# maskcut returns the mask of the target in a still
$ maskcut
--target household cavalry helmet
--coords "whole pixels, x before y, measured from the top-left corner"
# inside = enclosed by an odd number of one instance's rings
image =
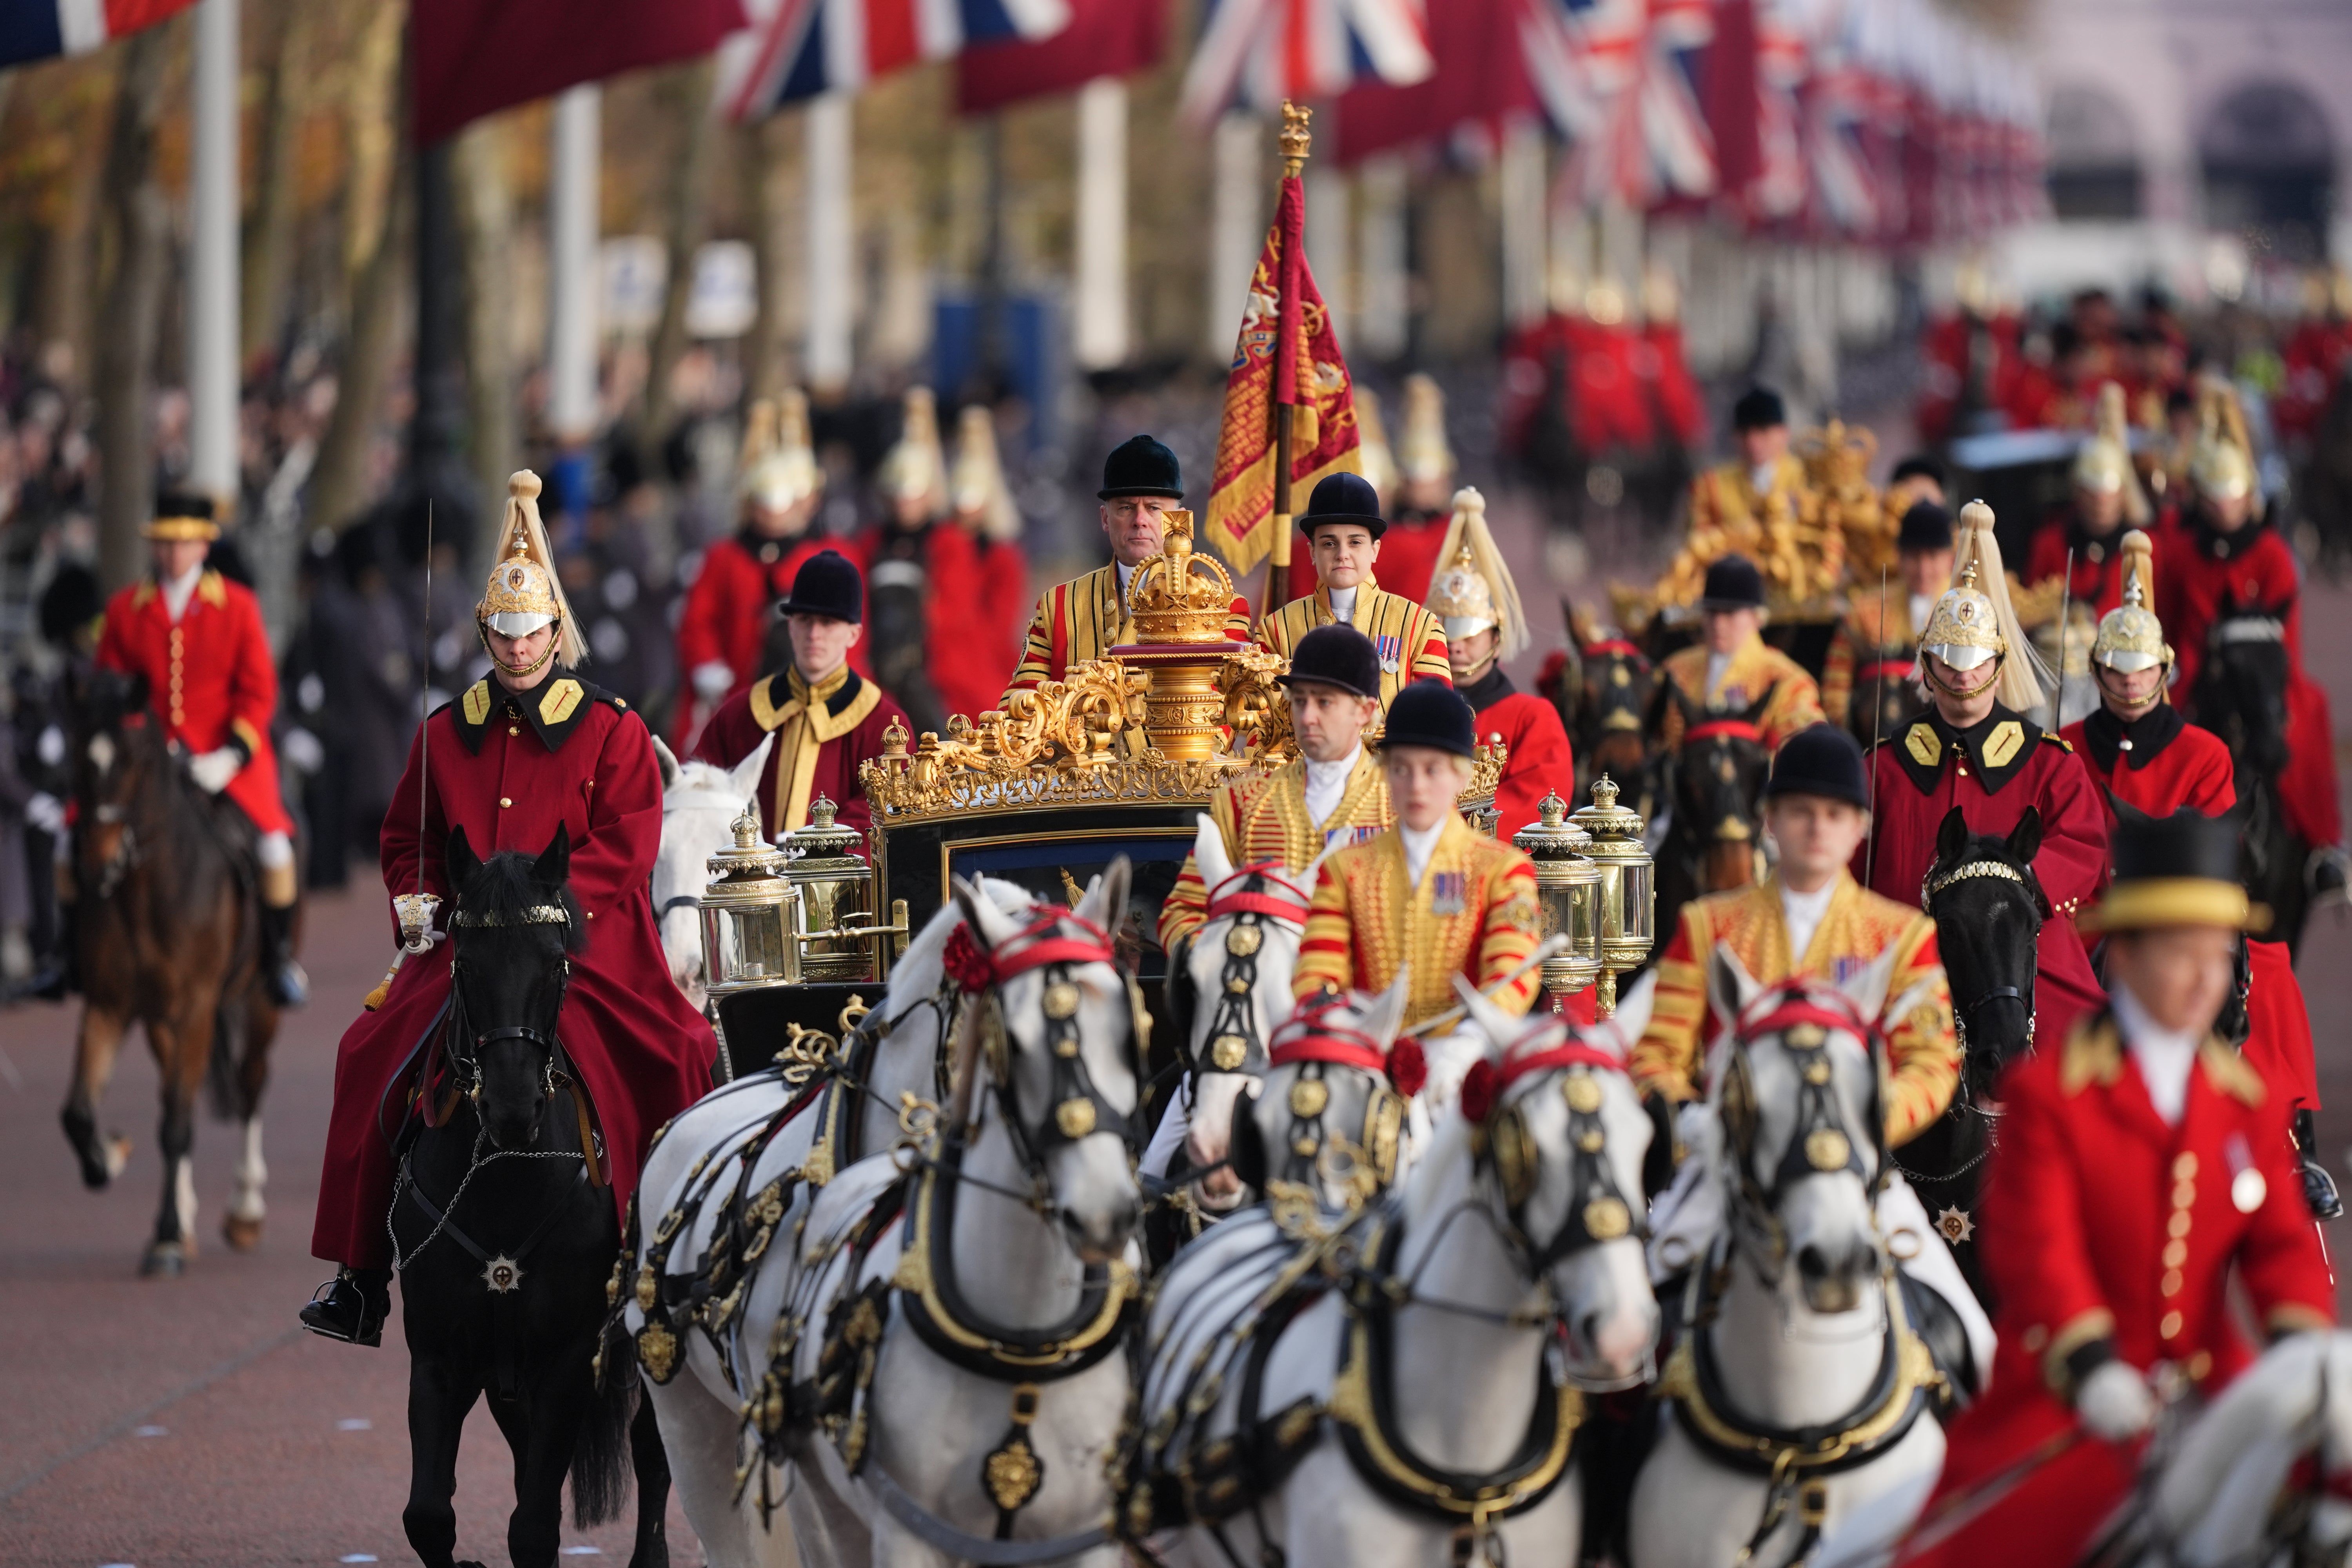
[[[536,505],[542,483],[534,472],[525,469],[512,474],[502,528],[506,555],[492,567],[476,614],[478,631],[513,637],[523,637],[553,624],[558,628],[545,653],[525,673],[531,673],[553,657],[568,667],[585,662],[586,651],[553,570],[552,553]]]
[[[2255,477],[2251,443],[2243,413],[2233,388],[2220,377],[2209,375],[2199,389],[2199,435],[2189,460],[2189,477],[2196,490],[2215,500],[2231,500],[2248,496],[2254,489]]]
[[[1980,500],[1969,502],[1959,512],[1954,584],[1937,602],[1921,639],[1922,656],[1932,654],[1954,669],[1966,671],[2000,659],[1998,701],[2015,712],[2029,712],[2039,705],[2052,677],[2016,618],[1990,506]]]
[[[2100,387],[2095,432],[2079,447],[2070,475],[2074,487],[2095,495],[2121,494],[2124,518],[2135,525],[2145,525],[2152,514],[2150,504],[2139,485],[2130,453],[2128,425],[2123,387],[2110,381]]]
[[[824,480],[813,451],[806,395],[796,389],[787,389],[777,400],[760,399],[752,403],[747,416],[737,489],[738,500],[771,511],[782,512],[821,491]]]
[[[2152,543],[2147,532],[2136,529],[2126,532],[2120,543],[2125,581],[2121,605],[2102,617],[2091,655],[2092,663],[2123,673],[2131,673],[2160,666],[2170,667],[2174,651],[2166,644],[2158,616],[2148,605],[2152,598]],[[2151,704],[2161,696],[2161,687],[2147,700]]]
[[[1979,565],[1971,561],[1962,570],[1958,580],[1936,602],[1921,641],[1922,651],[1933,654],[1956,669],[1968,670],[2007,653],[2008,647],[1992,599],[1977,586]]]
[[[1414,374],[1405,378],[1402,433],[1391,457],[1399,476],[1407,482],[1444,481],[1453,477],[1456,460],[1446,437],[1444,397],[1437,384],[1424,374]]]
[[[1491,628],[1498,633],[1495,652],[1496,658],[1508,658],[1523,649],[1528,643],[1528,623],[1513,580],[1486,525],[1481,492],[1467,486],[1454,492],[1453,516],[1438,556],[1439,565],[1425,605],[1440,620],[1449,642]]]
[[[931,388],[919,385],[909,389],[904,397],[902,435],[885,458],[877,477],[878,489],[893,502],[926,502],[935,513],[949,503],[947,470],[938,427],[936,402]]]

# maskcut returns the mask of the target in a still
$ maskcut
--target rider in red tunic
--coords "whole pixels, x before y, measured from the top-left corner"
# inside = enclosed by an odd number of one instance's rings
[[[1426,601],[1446,632],[1447,655],[1456,689],[1472,705],[1479,741],[1499,737],[1508,750],[1496,792],[1496,837],[1505,840],[1538,819],[1538,805],[1549,795],[1557,795],[1574,809],[1576,776],[1571,747],[1558,713],[1549,700],[1517,690],[1500,663],[1525,649],[1529,640],[1527,620],[1515,584],[1485,521],[1483,499],[1474,488],[1457,491],[1440,571]]]
[[[1872,890],[1903,902],[1919,901],[1944,818],[1956,806],[1975,834],[2008,834],[2031,807],[2039,813],[2042,833],[2034,869],[2054,913],[2040,930],[2035,1001],[2038,1039],[2058,1039],[2076,1016],[2098,1006],[2101,994],[2071,916],[2096,892],[2106,866],[2106,826],[2095,784],[2066,742],[2024,716],[2042,708],[2042,686],[2031,651],[2010,605],[1990,507],[1975,500],[1962,510],[1958,583],[1936,604],[1919,654],[1931,706],[1921,719],[1872,751],[1873,832],[1853,868]]]
[[[820,795],[836,803],[838,823],[870,836],[872,824],[859,773],[863,762],[881,755],[889,725],[909,729],[906,713],[874,680],[860,676],[846,661],[862,631],[863,585],[856,567],[838,553],[825,550],[803,566],[782,609],[793,650],[792,665],[728,699],[706,727],[695,754],[699,760],[730,768],[748,757],[771,732],[778,739],[762,771],[757,795],[765,829],[772,838],[807,825],[811,803]]]
[[[2233,1270],[2262,1327],[2273,1336],[2332,1325],[2336,1291],[2288,1143],[2289,1104],[2212,1031],[2230,986],[2232,947],[2250,910],[2235,875],[2235,825],[2186,814],[2118,825],[2116,882],[2087,921],[2105,932],[2112,999],[2053,1048],[2019,1058],[2000,1091],[2005,1111],[1983,1198],[1982,1259],[1999,1300],[1999,1350],[1989,1391],[1953,1423],[1938,1488],[1896,1561],[1918,1568],[2068,1568],[2135,1481],[2139,1448],[2158,1411],[2148,1375],[2163,1363],[2211,1393],[2250,1361],[2230,1301]]]
[[[146,677],[150,704],[164,723],[168,738],[186,754],[189,773],[208,794],[227,795],[256,828],[263,942],[272,994],[280,1005],[299,1005],[308,999],[308,982],[293,954],[292,931],[298,898],[291,822],[283,800],[270,731],[277,703],[277,673],[256,595],[204,565],[211,542],[219,537],[212,501],[204,496],[165,496],[143,534],[151,542],[155,575],[119,591],[107,605],[95,660],[102,667]]]
[[[485,859],[497,851],[542,852],[561,826],[571,834],[570,886],[586,917],[586,946],[572,957],[561,1027],[562,1044],[586,1086],[604,1145],[612,1201],[624,1212],[655,1131],[709,1089],[716,1047],[711,1030],[668,979],[646,892],[661,828],[661,783],[651,735],[623,700],[563,671],[585,653],[555,578],[535,504],[540,481],[527,470],[513,477],[505,528],[516,552],[494,567],[477,619],[494,671],[430,717],[394,795],[381,841],[385,886],[396,900],[422,889],[445,910],[457,890],[446,885],[446,846],[457,826]],[[302,1310],[303,1326],[328,1337],[376,1345],[389,1305],[390,1255],[385,1223],[395,1175],[391,1141],[406,1113],[412,1069],[451,992],[450,963],[424,948],[441,940],[433,909],[395,902],[394,937],[418,944],[372,1011],[363,1012],[341,1041],[312,1253],[342,1266],[329,1293]]]
[[[2023,581],[2033,586],[2066,574],[2070,552],[2073,561],[2070,597],[2102,616],[2122,603],[2123,579],[2119,534],[2125,528],[2147,529],[2154,521],[2153,509],[2139,485],[2130,455],[2121,385],[2110,382],[2100,393],[2100,428],[2079,447],[2073,468],[2071,502],[2042,525],[2032,539]]]

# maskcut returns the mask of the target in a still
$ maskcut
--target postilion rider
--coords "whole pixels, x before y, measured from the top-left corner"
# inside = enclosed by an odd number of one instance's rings
[[[1105,462],[1098,515],[1114,556],[1112,563],[1049,589],[1039,599],[1027,632],[1023,657],[1003,694],[1066,679],[1073,667],[1106,657],[1111,647],[1132,640],[1125,595],[1133,571],[1162,550],[1166,512],[1180,504],[1183,491],[1179,461],[1169,447],[1148,435],[1138,435],[1113,450]],[[1236,595],[1232,602],[1224,628],[1225,637],[1237,643],[1251,640],[1247,600]]]
[[[793,649],[790,666],[728,699],[712,716],[694,753],[699,760],[730,768],[744,761],[772,732],[777,740],[761,772],[757,795],[766,830],[773,837],[807,825],[811,804],[821,795],[835,803],[838,823],[871,836],[870,811],[859,775],[863,762],[882,755],[885,732],[893,722],[910,729],[904,710],[875,681],[859,674],[848,661],[863,630],[864,585],[856,564],[829,549],[804,562],[794,579],[791,595],[778,606]]]
[[[1452,982],[1457,973],[1493,994],[1495,1004],[1516,1016],[1528,1011],[1541,983],[1534,967],[1504,983],[1536,951],[1538,919],[1534,865],[1521,850],[1475,831],[1459,815],[1455,801],[1471,776],[1475,746],[1473,711],[1450,686],[1419,680],[1397,693],[1380,742],[1383,773],[1398,822],[1394,828],[1327,857],[1318,877],[1292,990],[1301,1003],[1328,990],[1382,992],[1410,965],[1405,1026],[1417,1025],[1457,1005]],[[1475,1043],[1458,1034],[1425,1047],[1428,1075],[1419,1103],[1434,1106],[1450,1100],[1478,1054]]]
[[[2004,1079],[2002,1131],[1988,1168],[1981,1258],[2000,1300],[1999,1355],[1989,1393],[1954,1422],[1938,1488],[1897,1561],[1938,1568],[1999,1562],[2008,1568],[2063,1568],[2078,1561],[2095,1530],[2137,1482],[2139,1447],[2159,1411],[2152,1379],[2164,1367],[2210,1394],[2251,1359],[2233,1320],[2232,1271],[2264,1331],[2273,1336],[2333,1325],[2335,1290],[2288,1145],[2288,1106],[2211,1031],[2231,984],[2232,944],[2251,912],[2236,873],[2236,825],[2186,813],[2117,825],[2113,884],[2084,922],[2106,935],[2109,996],[2054,1048],[2021,1058]]]
[[[1708,565],[1700,603],[1703,635],[1700,644],[1678,650],[1665,658],[1654,729],[1669,750],[1687,741],[1685,705],[1699,713],[1699,727],[1718,724],[1751,726],[1766,748],[1775,750],[1790,736],[1823,720],[1817,686],[1801,666],[1761,639],[1766,601],[1761,573],[1744,556],[1727,553]]]
[[[291,822],[283,800],[269,729],[277,704],[276,669],[257,600],[251,591],[205,565],[211,543],[220,536],[211,500],[201,496],[166,496],[145,529],[155,575],[118,592],[107,605],[95,658],[100,667],[145,677],[151,704],[165,723],[167,738],[187,754],[188,773],[208,795],[227,796],[256,829],[264,961],[271,996],[281,1005],[299,1005],[308,999],[308,983],[292,952],[298,890]]]
[[[1737,458],[1696,476],[1691,486],[1688,527],[1694,535],[1710,529],[1742,531],[1763,520],[1769,497],[1779,493],[1789,500],[1791,515],[1803,516],[1811,510],[1811,497],[1801,461],[1791,453],[1785,405],[1778,392],[1757,385],[1743,395],[1733,406],[1733,426]]]
[[[526,470],[512,477],[503,530],[511,550],[492,570],[476,619],[493,671],[428,718],[394,795],[381,840],[385,886],[395,898],[422,889],[441,901],[419,931],[404,931],[395,913],[394,938],[440,942],[456,891],[446,882],[446,850],[452,830],[461,826],[476,853],[542,852],[562,827],[571,838],[569,884],[585,916],[585,947],[572,958],[561,1038],[592,1099],[616,1216],[625,1206],[655,1131],[709,1089],[716,1044],[710,1029],[668,979],[646,893],[661,828],[661,784],[651,733],[623,700],[571,674],[586,653],[556,578],[536,506],[539,479]],[[391,1141],[409,1096],[412,1062],[450,995],[450,965],[427,952],[403,963],[380,1006],[359,1016],[340,1044],[312,1252],[341,1266],[331,1287],[302,1310],[302,1326],[327,1337],[377,1345],[389,1308],[390,1254],[384,1224],[395,1172]]]
[[[1709,1006],[1706,970],[1718,948],[1729,952],[1752,978],[1768,985],[1798,976],[1840,985],[1883,960],[1891,965],[1875,1018],[1885,1051],[1885,1136],[1890,1149],[1909,1142],[1940,1117],[1952,1100],[1960,1064],[1947,978],[1940,962],[1934,922],[1917,907],[1877,896],[1858,885],[1847,866],[1869,828],[1869,802],[1863,749],[1844,730],[1824,722],[1792,736],[1776,755],[1766,788],[1762,819],[1779,854],[1776,870],[1761,885],[1706,896],[1683,906],[1677,929],[1656,968],[1648,1022],[1628,1058],[1628,1070],[1675,1148],[1700,1148],[1715,1138],[1713,1117],[1705,1103],[1709,1052],[1727,1024]],[[1680,1273],[1704,1253],[1721,1225],[1721,1189],[1706,1179],[1710,1160],[1684,1158],[1654,1217],[1653,1271],[1662,1280]],[[1979,1384],[1993,1352],[1991,1331],[1948,1250],[1929,1245],[1905,1260],[1906,1269],[1937,1289],[1966,1325]],[[1882,1230],[1927,1237],[1931,1222],[1914,1190],[1896,1173],[1876,1198]]]
[[[1373,641],[1381,675],[1381,705],[1385,711],[1404,685],[1427,678],[1452,684],[1444,634],[1436,617],[1420,605],[1381,589],[1372,571],[1386,527],[1376,491],[1360,476],[1344,471],[1328,475],[1317,483],[1297,524],[1308,540],[1319,584],[1312,596],[1292,601],[1265,616],[1257,632],[1260,644],[1286,661],[1307,632],[1325,625],[1349,624]]]
[[[2031,809],[2038,814],[2041,834],[2032,868],[2051,910],[2038,934],[2036,982],[2032,998],[2038,1040],[2058,1039],[2074,1018],[2099,1006],[2102,995],[2071,916],[2095,895],[2106,868],[2106,824],[2095,784],[2065,742],[2024,716],[2042,708],[2042,677],[2010,603],[1990,507],[1973,500],[1962,510],[1958,580],[1937,603],[1918,655],[1931,706],[1901,733],[1885,739],[1871,752],[1872,831],[1854,864],[1873,891],[1902,903],[1920,900],[1944,819],[1956,808],[1974,834],[2009,836]]]

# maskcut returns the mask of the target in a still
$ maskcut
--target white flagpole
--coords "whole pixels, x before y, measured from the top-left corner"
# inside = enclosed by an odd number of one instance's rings
[[[1263,205],[1262,142],[1257,120],[1245,110],[1233,110],[1219,119],[1213,132],[1213,177],[1206,349],[1221,361],[1232,353],[1255,268],[1265,240],[1267,220]]]
[[[1077,97],[1077,149],[1074,350],[1078,363],[1088,370],[1116,366],[1127,360],[1129,345],[1127,237],[1128,209],[1128,89],[1121,78],[1103,76],[1085,84]]]
[[[567,446],[587,441],[600,424],[597,354],[599,206],[601,176],[601,87],[592,83],[572,88],[558,98],[553,117],[549,214],[549,423],[557,438]]]
[[[851,185],[854,93],[845,89],[827,92],[808,101],[804,124],[807,335],[804,371],[811,390],[832,394],[846,389],[853,369],[855,239]]]
[[[226,517],[234,508],[240,489],[237,458],[239,404],[239,0],[203,0],[196,12],[192,91],[192,237],[187,298],[190,417],[190,488],[215,498]]]

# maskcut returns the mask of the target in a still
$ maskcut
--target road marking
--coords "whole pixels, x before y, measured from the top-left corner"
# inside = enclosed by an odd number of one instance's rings
[[[132,1436],[142,1438],[157,1438],[168,1436],[168,1428],[161,1426],[149,1425],[140,1426],[134,1429]]]
[[[341,1418],[337,1423],[337,1430],[344,1432],[359,1432],[372,1430],[373,1423],[369,1418]]]

